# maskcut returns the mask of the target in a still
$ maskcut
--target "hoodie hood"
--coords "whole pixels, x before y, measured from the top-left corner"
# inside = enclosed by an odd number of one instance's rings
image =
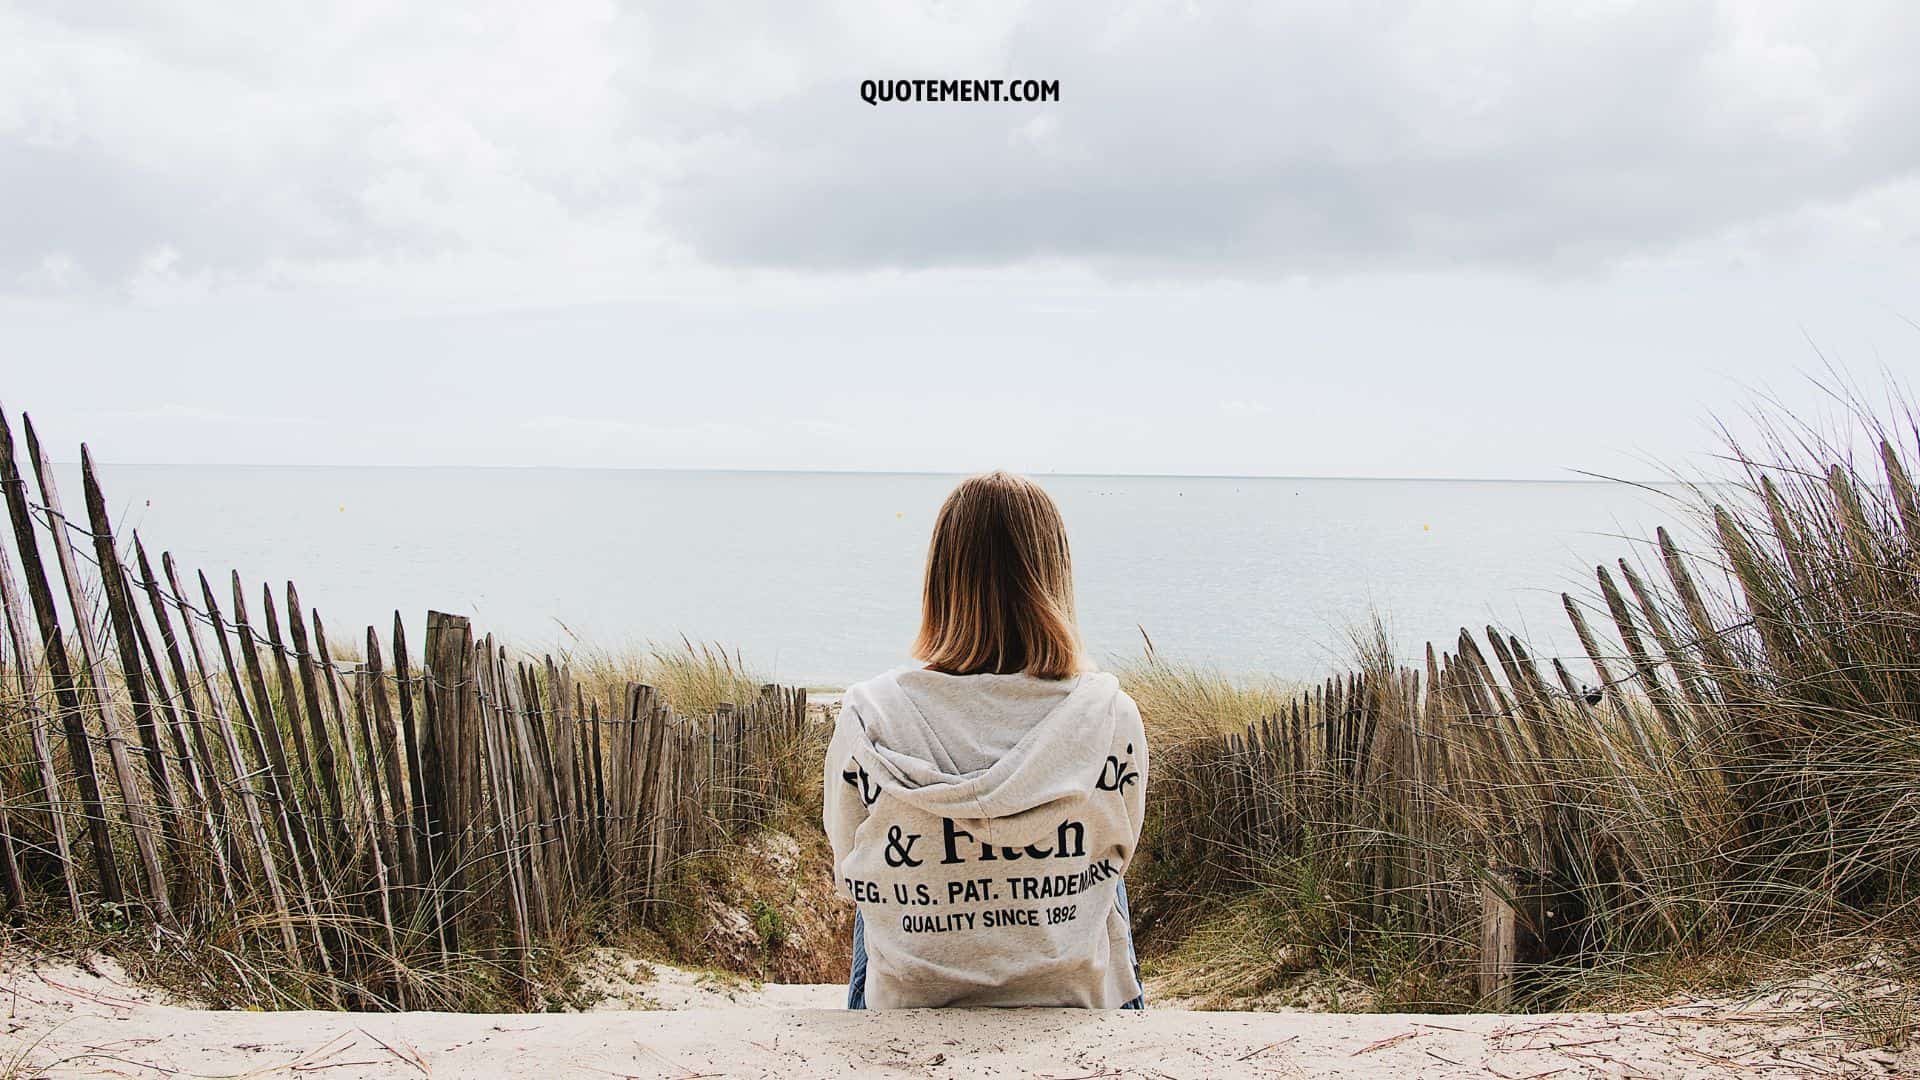
[[[1063,813],[1089,797],[1101,778],[1114,735],[1118,680],[1109,673],[1087,673],[1065,680],[1046,680],[1023,674],[958,676],[909,667],[848,688],[839,724],[854,726],[853,754],[870,783],[926,813],[967,823],[998,844],[1024,844],[1052,832]]]

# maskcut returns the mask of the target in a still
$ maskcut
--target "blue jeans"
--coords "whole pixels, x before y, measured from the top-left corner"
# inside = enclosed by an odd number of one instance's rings
[[[866,1009],[865,993],[868,962],[864,938],[864,923],[861,913],[856,909],[852,942],[852,961],[849,981],[847,1009],[862,1010]],[[1123,880],[1117,884],[1116,902],[1119,913],[1128,926],[1128,957],[1139,980],[1139,966],[1131,938],[1131,922],[1125,885]],[[1144,989],[1141,994],[1119,1007],[1130,1010],[1145,1010]]]

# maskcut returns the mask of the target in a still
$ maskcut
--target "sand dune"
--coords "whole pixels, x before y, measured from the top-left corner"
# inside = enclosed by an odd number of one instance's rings
[[[109,962],[83,969],[72,965],[16,965],[5,974],[10,1010],[0,1050],[0,1076],[99,1077],[533,1077],[626,1077],[692,1080],[698,1077],[1044,1077],[1048,1078],[1379,1077],[1466,1078],[1920,1076],[1920,1057],[1853,1048],[1819,1034],[1817,1014],[1698,1007],[1616,1015],[1452,1016],[1152,1011],[1143,1014],[1012,1010],[851,1013],[831,1008],[839,987],[681,986],[665,996],[691,1008],[529,1015],[224,1012],[185,1008],[130,986]]]

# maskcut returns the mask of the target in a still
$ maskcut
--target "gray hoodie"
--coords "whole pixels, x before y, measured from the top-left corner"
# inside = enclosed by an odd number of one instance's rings
[[[986,1005],[1116,1008],[1141,993],[1129,956],[1129,931],[1115,907],[1115,892],[1140,836],[1147,774],[1147,749],[1138,710],[1110,673],[1090,673],[1063,680],[992,674],[954,676],[921,669],[901,669],[848,688],[828,751],[824,780],[824,826],[833,847],[838,890],[861,906],[869,964],[865,998],[870,1009]]]

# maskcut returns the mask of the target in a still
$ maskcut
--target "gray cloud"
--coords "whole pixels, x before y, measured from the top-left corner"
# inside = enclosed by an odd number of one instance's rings
[[[1903,51],[1920,27],[1920,13],[1907,7],[1823,22],[1812,5],[1798,23],[1764,25],[1737,6],[1650,5],[1555,15],[1548,9],[1395,16],[1373,7],[1347,17],[1240,10],[1195,16],[1170,7],[1137,8],[1125,27],[1107,27],[1087,8],[1041,7],[1005,37],[1000,71],[905,71],[877,59],[789,97],[725,116],[720,138],[667,190],[661,217],[714,259],[773,266],[922,267],[1060,257],[1217,271],[1264,268],[1282,272],[1470,264],[1587,266],[1617,257],[1656,253],[1744,222],[1845,200],[1920,169],[1920,86]],[[1064,95],[1057,105],[918,104],[867,106],[853,92],[861,76],[1031,76],[1061,79]]]
[[[590,226],[605,178],[622,168],[609,48],[595,34],[618,19],[595,6],[518,11],[513,5],[365,15],[293,4],[186,10],[167,5],[26,5],[0,11],[0,31],[19,62],[0,66],[0,167],[9,195],[0,209],[0,286],[59,288],[60,276],[109,288],[124,284],[159,258],[176,270],[237,284],[328,262],[428,260],[447,253],[525,249],[528,236],[558,239],[575,216]]]
[[[1920,29],[1920,9],[1903,4],[1811,4],[1355,6],[1346,13],[1258,6],[1017,4],[957,11],[940,5],[807,9],[779,3],[714,10],[677,5],[475,5],[364,18],[262,4],[181,17],[171,7],[26,4],[0,14],[0,30],[25,62],[0,72],[1,292],[119,287],[161,257],[177,272],[240,282],[343,266],[458,281],[448,260],[525,267],[531,281],[592,264],[613,280],[649,270],[652,252],[675,251],[705,265],[815,270],[982,267],[1061,259],[1111,271],[1233,276],[1463,267],[1577,272],[1726,235],[1772,235],[1780,221],[1862,203],[1900,229],[1913,230],[1912,181],[1920,171],[1920,77],[1907,54]],[[885,77],[1058,78],[1060,103],[865,105],[859,80]]]
[[[335,161],[314,170],[299,185],[274,183],[258,189],[237,178],[157,168],[115,156],[108,148],[88,142],[46,147],[0,141],[0,174],[8,177],[8,189],[25,197],[0,200],[0,280],[75,271],[91,281],[109,283],[126,279],[154,260],[186,259],[198,270],[250,275],[281,259],[317,259],[418,250],[442,241],[419,226],[375,219]]]

